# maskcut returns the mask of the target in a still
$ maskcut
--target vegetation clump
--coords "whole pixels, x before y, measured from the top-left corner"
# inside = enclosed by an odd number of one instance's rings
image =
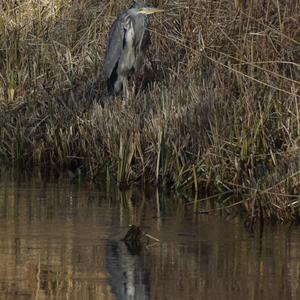
[[[136,92],[125,103],[122,99],[108,100],[103,73],[103,61],[110,27],[117,14],[131,5],[131,1],[61,0],[23,1],[7,0],[0,3],[0,163],[25,167],[37,166],[50,169],[79,171],[93,178],[106,173],[115,177],[120,184],[140,181],[153,182],[181,191],[188,191],[238,195],[238,202],[230,205],[238,205],[252,218],[286,220],[298,218],[300,179],[300,4],[292,0],[236,1],[231,0],[205,1],[190,0],[173,2],[159,0],[152,3],[167,11],[153,18],[151,26],[152,43],[148,53],[151,63],[143,80],[136,79]]]

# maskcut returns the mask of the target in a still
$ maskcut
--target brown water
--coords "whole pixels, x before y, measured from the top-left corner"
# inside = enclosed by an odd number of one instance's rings
[[[108,191],[102,190],[91,185],[78,185],[66,183],[46,183],[39,179],[23,181],[1,180],[0,188],[0,299],[135,299],[139,300],[148,299],[228,299],[235,300],[246,299],[265,300],[300,299],[300,231],[299,227],[273,226],[265,230],[262,237],[249,233],[238,219],[226,219],[215,216],[204,215],[194,216],[180,198],[165,199],[155,192],[142,193],[132,192],[120,193],[115,188]],[[140,249],[128,249],[120,239],[130,222],[143,226],[143,230],[160,239],[160,243],[144,246]]]

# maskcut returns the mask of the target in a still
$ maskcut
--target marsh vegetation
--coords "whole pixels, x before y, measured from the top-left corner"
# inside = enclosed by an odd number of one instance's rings
[[[152,63],[142,84],[138,84],[137,92],[125,103],[120,99],[108,102],[103,73],[103,64],[109,29],[116,15],[130,5],[131,1],[62,0],[24,1],[8,0],[0,3],[0,164],[30,168],[37,167],[58,170],[69,169],[75,174],[81,173],[93,179],[105,174],[121,183],[146,182],[153,183],[182,192],[213,195],[220,194],[235,195],[236,202],[221,200],[223,205],[241,207],[252,220],[265,219],[289,220],[298,218],[300,179],[300,106],[300,3],[291,0],[237,1],[230,0],[210,1],[152,1],[154,5],[164,8],[166,12],[152,19],[151,31],[152,41],[149,54]]]

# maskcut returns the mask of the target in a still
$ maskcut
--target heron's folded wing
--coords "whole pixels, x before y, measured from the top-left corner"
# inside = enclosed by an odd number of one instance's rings
[[[124,37],[125,32],[122,20],[123,19],[119,18],[113,23],[109,38],[109,42],[106,54],[104,65],[104,70],[106,74],[107,78],[109,78],[120,58],[123,47],[123,43]]]

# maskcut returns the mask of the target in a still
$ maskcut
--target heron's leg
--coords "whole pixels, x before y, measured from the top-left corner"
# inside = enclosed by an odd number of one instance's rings
[[[136,95],[136,80],[133,80],[132,83],[131,93],[132,95]]]
[[[117,78],[117,79],[114,84],[114,94],[116,95],[121,91],[122,87],[123,86],[124,88],[124,84],[123,84],[124,80],[123,76],[119,75]]]
[[[128,79],[125,77],[123,81],[123,97],[127,100],[128,100],[130,95],[129,96],[129,92]]]

